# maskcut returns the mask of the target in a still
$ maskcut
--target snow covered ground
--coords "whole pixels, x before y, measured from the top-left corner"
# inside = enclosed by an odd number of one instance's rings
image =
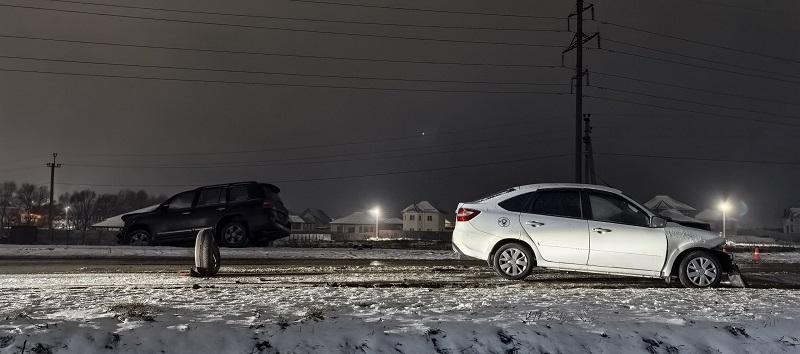
[[[676,288],[614,289],[532,287],[506,280],[479,287],[346,287],[290,281],[292,275],[264,277],[223,265],[224,277],[197,279],[166,273],[137,274],[115,273],[0,275],[0,353],[39,353],[477,353],[800,353],[800,291],[776,289],[725,289],[699,290]],[[311,254],[323,257],[373,257],[382,254],[398,259],[439,258],[449,253],[438,251],[366,250],[280,250],[269,257],[298,257]],[[112,252],[131,255],[166,253],[188,258],[189,249],[157,248],[140,250],[111,247]],[[48,253],[48,248],[1,247],[0,252],[5,258]],[[97,255],[107,248],[74,247],[51,255],[55,257]],[[229,256],[254,257],[250,252],[271,252],[272,250],[229,250]]]

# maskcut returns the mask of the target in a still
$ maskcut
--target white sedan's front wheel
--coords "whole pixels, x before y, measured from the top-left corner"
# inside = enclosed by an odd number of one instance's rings
[[[722,275],[721,267],[719,262],[713,255],[706,251],[698,250],[690,253],[681,261],[679,271],[679,277],[680,281],[685,287],[696,288],[701,288],[716,287],[720,282]]]
[[[503,277],[512,280],[521,280],[530,275],[534,265],[534,257],[531,251],[524,245],[514,242],[503,245],[495,252],[493,258],[493,268]]]

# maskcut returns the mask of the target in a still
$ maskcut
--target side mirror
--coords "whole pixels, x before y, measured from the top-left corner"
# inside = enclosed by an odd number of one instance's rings
[[[652,216],[650,220],[650,227],[653,228],[662,228],[666,226],[667,222],[666,220],[660,217],[656,216]]]

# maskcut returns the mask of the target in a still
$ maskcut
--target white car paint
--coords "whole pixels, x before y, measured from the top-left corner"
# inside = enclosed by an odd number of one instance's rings
[[[537,267],[575,271],[659,278],[670,277],[676,259],[683,251],[696,248],[713,249],[725,241],[717,234],[672,223],[660,228],[644,227],[608,222],[512,212],[501,208],[498,203],[522,194],[544,189],[567,188],[602,191],[611,193],[623,198],[647,213],[649,217],[657,216],[618,190],[601,186],[577,184],[535,184],[516,187],[511,191],[470,203],[460,203],[458,209],[467,208],[481,211],[479,215],[468,221],[456,221],[453,237],[454,249],[467,256],[489,261],[497,244],[510,239],[524,241],[533,251]],[[502,227],[499,222],[501,218],[518,221]]]

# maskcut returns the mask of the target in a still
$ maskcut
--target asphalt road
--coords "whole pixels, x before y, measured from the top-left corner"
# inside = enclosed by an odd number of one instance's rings
[[[310,286],[393,287],[480,287],[519,284],[526,286],[548,288],[647,288],[676,286],[657,279],[638,278],[536,269],[532,275],[522,282],[512,282],[499,278],[483,261],[463,260],[382,260],[334,259],[223,259],[223,267],[217,277],[205,281],[223,283],[229,282],[282,283]],[[193,265],[193,258],[149,258],[143,259],[131,257],[107,258],[69,258],[33,257],[17,258],[1,257],[0,262],[0,274],[80,274],[103,273],[153,273],[179,276]],[[800,289],[800,263],[755,261],[746,259],[738,263],[751,288]]]

